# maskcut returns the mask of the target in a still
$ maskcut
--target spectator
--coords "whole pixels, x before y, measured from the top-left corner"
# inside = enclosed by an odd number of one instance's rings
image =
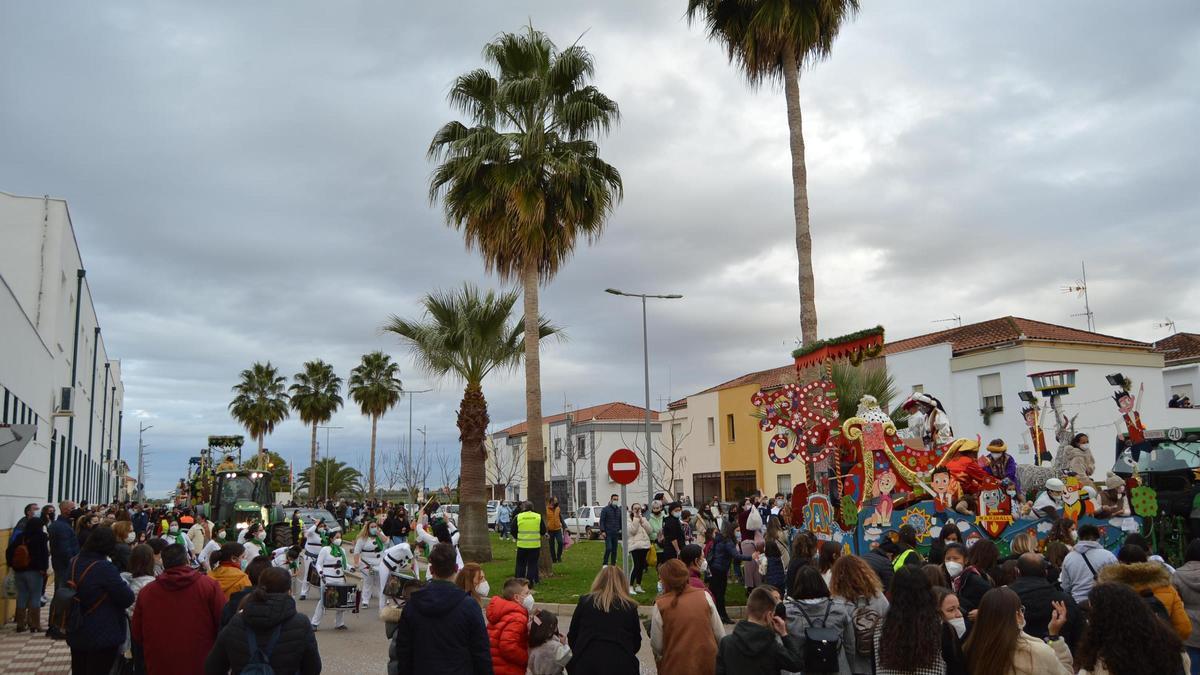
[[[149,519],[147,515],[144,511],[140,503],[134,505],[134,509],[130,517],[130,521],[136,534],[141,535],[145,534],[149,523]]]
[[[715,537],[709,558],[708,569],[710,577],[709,582],[709,589],[723,624],[734,624],[733,620],[728,615],[726,608],[726,595],[729,573],[734,562],[755,560],[752,556],[743,555],[736,547],[736,526],[733,521],[726,519],[723,524],[722,529]]]
[[[555,614],[547,610],[537,610],[533,616],[529,633],[529,656],[527,670],[528,675],[562,675],[565,667],[570,660],[572,655],[565,636],[560,633],[558,619]]]
[[[1003,559],[1006,561],[1011,560],[1018,560],[1022,554],[1031,552],[1038,553],[1039,544],[1036,531],[1031,528],[1015,536],[1010,543],[1010,555]]]
[[[108,675],[125,641],[125,609],[133,603],[134,595],[108,558],[117,543],[110,527],[96,527],[79,554],[69,564],[66,580],[75,583],[77,601],[90,610],[82,614],[82,623],[65,637],[71,652],[71,672],[75,675]]]
[[[948,672],[944,651],[956,642],[953,629],[941,621],[928,580],[917,567],[903,565],[895,572],[891,588],[890,608],[874,633],[875,675],[908,675],[914,673],[936,672],[941,673]]]
[[[957,597],[952,590],[946,587],[934,587],[933,590],[939,614],[943,622],[953,628],[958,639],[962,639],[966,632],[966,621],[961,610],[961,606]]]
[[[234,591],[230,596],[223,609],[220,621],[220,627],[223,628],[228,625],[233,618],[238,612],[245,598],[254,591],[254,587],[258,585],[262,572],[273,567],[272,557],[268,556],[258,556],[248,563],[244,572],[249,584],[239,590]]]
[[[511,522],[513,515],[512,508],[507,500],[501,502],[497,510],[497,520],[496,527],[500,537],[503,540],[510,540]]]
[[[681,520],[682,508],[680,502],[672,502],[668,510],[669,515],[663,519],[661,547],[662,551],[658,557],[659,566],[672,559],[676,559],[686,544],[686,539]]]
[[[455,585],[469,594],[482,608],[490,592],[490,585],[486,578],[482,567],[476,563],[467,563],[458,572],[454,581]]]
[[[595,578],[589,592],[581,597],[571,618],[567,639],[573,654],[567,669],[571,675],[638,675],[640,670],[637,653],[641,646],[642,632],[637,605],[627,592],[628,585],[620,569],[614,565],[602,568]]]
[[[1118,559],[1121,564],[1106,566],[1098,575],[1098,582],[1116,582],[1125,584],[1143,597],[1154,596],[1165,608],[1170,622],[1181,641],[1190,638],[1192,630],[1191,622],[1179,593],[1172,584],[1169,572],[1160,564],[1148,561],[1146,551],[1135,545],[1125,545],[1119,553]]]
[[[1193,539],[1187,547],[1184,564],[1176,572],[1172,579],[1172,584],[1179,593],[1192,626],[1191,634],[1185,639],[1185,646],[1191,662],[1191,673],[1194,675],[1200,672],[1200,539]]]
[[[16,632],[20,633],[27,628],[32,633],[40,632],[41,607],[45,578],[50,565],[50,554],[49,539],[45,531],[45,524],[38,513],[38,517],[30,517],[26,519],[22,529],[12,538],[7,547],[5,554],[7,566],[13,571],[17,593],[16,612]]]
[[[964,646],[969,672],[973,675],[1072,675],[1072,660],[1070,650],[1058,633],[1067,619],[1067,609],[1063,602],[1054,600],[1046,643],[1022,631],[1026,624],[1025,613],[1020,597],[1010,589],[1002,587],[988,591],[982,599],[974,627]]]
[[[224,604],[240,591],[252,585],[250,580],[242,569],[241,560],[245,553],[245,547],[235,542],[231,542],[224,545],[218,553],[214,554],[210,561],[215,561],[210,577],[218,582],[225,596]]]
[[[477,603],[465,592],[455,586],[452,580],[457,572],[456,551],[452,544],[439,543],[434,546],[429,555],[429,572],[431,579],[425,587],[415,592],[405,605],[389,649],[388,675],[489,675],[493,673],[487,628]]]
[[[842,556],[842,546],[835,542],[830,541],[826,541],[821,543],[818,556],[817,565],[818,569],[827,585],[830,583],[832,575],[832,565]]]
[[[547,500],[546,517],[546,528],[549,539],[549,547],[552,563],[562,562],[562,555],[564,548],[562,515],[557,497],[551,497]],[[618,532],[620,527],[618,514]]]
[[[884,589],[890,589],[894,573],[892,567],[892,558],[899,553],[900,549],[898,545],[886,538],[882,543],[865,554],[863,558],[877,575]]]
[[[1070,595],[1054,588],[1046,578],[1046,564],[1041,555],[1035,552],[1028,552],[1021,555],[1017,562],[1019,576],[1009,587],[1019,597],[1024,610],[1025,633],[1035,638],[1044,639],[1049,636],[1049,625],[1053,615],[1056,603],[1061,603],[1066,611],[1065,621],[1058,634],[1065,638],[1068,648],[1075,649],[1083,626],[1083,618],[1078,607]]]
[[[618,545],[621,539],[622,523],[622,515],[618,495],[614,494],[610,498],[610,502],[601,511],[598,525],[604,540],[604,554],[602,564],[618,565]]]
[[[1087,598],[1101,570],[1106,567],[1117,563],[1116,557],[1098,543],[1100,533],[1096,525],[1086,524],[1078,528],[1079,541],[1063,561],[1059,579],[1062,590],[1070,594],[1077,604],[1086,608]]]
[[[952,522],[948,522],[942,526],[938,537],[934,539],[931,545],[928,562],[932,564],[942,564],[944,560],[944,555],[947,543],[957,543],[961,544],[961,534],[956,525]]]
[[[652,610],[650,635],[652,648],[659,673],[686,673],[690,675],[714,675],[718,640],[725,636],[724,629],[712,599],[705,593],[689,585],[689,575],[686,565],[680,560],[670,560],[658,568],[663,587],[663,594],[658,597]]]
[[[188,553],[182,544],[169,544],[162,552],[164,572],[138,594],[132,625],[133,640],[141,645],[147,672],[153,675],[159,673],[199,674],[204,672],[204,659],[215,643],[222,611],[226,598],[220,583],[188,567]]]
[[[640,595],[645,592],[641,586],[645,571],[648,566],[647,558],[651,544],[651,530],[649,522],[642,513],[642,508],[640,504],[631,505],[628,525],[630,554],[633,562],[633,567],[630,574],[631,593]]]
[[[12,537],[15,537],[17,533],[23,530],[28,520],[41,518],[41,512],[38,503],[29,503],[24,508],[23,515],[14,526],[10,540],[10,546]]]
[[[51,564],[54,571],[54,580],[56,590],[65,584],[69,562],[79,553],[80,548],[76,534],[71,524],[69,515],[75,508],[75,503],[68,501],[62,501],[59,506],[59,514],[55,521],[47,526],[47,532],[51,554]]]
[[[786,537],[781,528],[781,520],[773,517],[767,525],[767,531],[765,536],[764,551],[766,558],[766,571],[764,577],[764,582],[778,590],[787,582],[786,569],[790,563],[790,559]]]
[[[116,521],[111,526],[117,542],[111,560],[120,573],[127,572],[132,547],[137,535],[133,532],[131,521]]]
[[[1149,562],[1153,562],[1162,565],[1172,576],[1177,571],[1160,555],[1153,553],[1153,547],[1147,538],[1139,532],[1126,533],[1123,546],[1134,545],[1139,547],[1146,553]]]
[[[126,641],[123,653],[132,651],[133,660],[135,665],[135,673],[145,673],[144,660],[140,644],[134,643],[132,639],[132,619],[137,597],[142,589],[154,581],[154,554],[153,549],[143,543],[134,546],[131,552],[128,572],[121,574],[122,578],[129,586],[134,595],[134,602],[125,610],[127,622]]]
[[[157,577],[163,573],[163,568],[161,556],[162,552],[168,544],[164,539],[155,537],[148,540],[147,543],[151,548],[154,554],[155,561],[154,574]]]
[[[803,666],[802,650],[798,639],[789,634],[786,622],[773,611],[781,599],[778,592],[773,588],[761,585],[748,595],[746,610],[746,619],[737,623],[732,634],[722,637],[718,645],[716,675],[777,675],[782,671],[799,671]]]
[[[1089,618],[1076,659],[1080,667],[1079,675],[1155,675],[1184,672],[1184,660],[1181,653],[1183,646],[1175,632],[1155,615],[1147,603],[1125,584],[1101,583],[1095,585],[1089,593]]]
[[[893,572],[903,565],[912,565],[920,568],[925,564],[924,560],[917,550],[916,530],[913,526],[906,524],[899,528],[898,544],[901,551],[892,559],[892,566]]]
[[[298,673],[302,675],[315,675],[321,672],[322,665],[314,633],[306,617],[296,611],[295,602],[290,596],[291,578],[285,569],[268,567],[261,572],[258,585],[243,599],[241,609],[221,631],[203,664],[206,675],[223,675],[230,672],[239,673],[245,668],[255,650],[262,650],[274,673]]]
[[[942,565],[926,564],[920,568],[929,580],[932,587],[950,587],[951,582],[943,566]]]
[[[959,598],[963,613],[973,620],[971,612],[978,608],[984,594],[996,585],[993,576],[993,571],[999,558],[999,552],[995,544],[990,539],[980,539],[968,550],[966,566],[960,576],[953,579],[953,587]]]
[[[688,585],[701,590],[708,591],[707,587],[703,579],[705,560],[701,546],[694,544],[689,544],[682,549],[679,560],[685,564],[689,574],[688,581]]]
[[[188,529],[186,533],[191,545],[190,550],[194,552],[198,552],[202,550],[211,538],[211,526],[205,515],[197,513],[195,517],[195,523]]]
[[[814,534],[805,530],[796,533],[792,542],[792,549],[785,576],[785,587],[778,589],[783,595],[789,592],[797,571],[800,567],[816,564],[817,560],[819,543]]]
[[[786,618],[789,633],[803,646],[806,641],[806,631],[811,628],[828,628],[840,632],[838,661],[840,666],[836,672],[848,675],[853,672],[852,657],[856,652],[856,635],[852,617],[853,607],[839,598],[833,597],[816,567],[809,565],[799,569],[785,602]]]
[[[547,533],[545,523],[540,514],[533,510],[533,504],[527,500],[522,503],[520,512],[515,516],[516,530],[516,570],[513,577],[524,578],[529,580],[531,587],[535,586],[539,578],[538,567],[538,560],[540,553],[541,540]]]
[[[534,607],[534,601],[527,579],[511,578],[505,581],[501,594],[491,599],[486,609],[493,672],[497,675],[524,675],[528,664],[528,629],[529,617]]]
[[[883,593],[878,577],[862,558],[852,555],[839,556],[832,566],[829,586],[831,595],[848,604],[855,632],[855,649],[847,652],[852,672],[866,674],[872,671],[873,632],[888,611],[889,603]]]

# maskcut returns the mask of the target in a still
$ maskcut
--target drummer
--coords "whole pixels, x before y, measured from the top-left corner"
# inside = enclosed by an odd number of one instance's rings
[[[385,550],[379,558],[379,562],[376,568],[380,593],[379,611],[382,619],[385,604],[382,589],[386,589],[389,577],[393,575],[400,576],[408,576],[415,579],[417,574],[414,568],[415,559],[410,546],[406,541]]]
[[[316,560],[322,548],[327,545],[327,526],[323,518],[320,518],[304,531],[305,540],[304,547],[304,556],[301,561],[301,576],[300,599],[305,600],[309,589],[310,567]]]
[[[300,574],[301,563],[300,558],[304,557],[300,546],[290,547],[286,546],[277,548],[272,551],[272,566],[287,570],[292,580],[292,588],[291,592],[295,592],[295,587]]]
[[[368,609],[373,590],[381,604],[383,600],[382,589],[378,575],[374,573],[379,564],[380,557],[387,548],[386,542],[381,533],[378,524],[372,519],[368,518],[361,529],[353,550],[355,568],[361,572],[363,580],[361,592],[361,609]]]
[[[321,548],[315,563],[320,577],[320,590],[318,600],[311,621],[314,630],[318,628],[323,618],[325,611],[326,588],[333,585],[346,585],[345,572],[349,566],[346,553],[342,548],[341,533],[334,533],[329,545]],[[335,619],[335,630],[347,630],[344,619],[344,609],[337,609]]]

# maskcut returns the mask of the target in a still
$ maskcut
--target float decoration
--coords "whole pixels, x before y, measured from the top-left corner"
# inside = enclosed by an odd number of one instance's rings
[[[794,350],[792,354],[798,371],[803,369],[835,360],[848,359],[852,365],[858,366],[864,358],[873,358],[881,354],[884,342],[884,330],[881,325],[872,328],[826,340],[818,340],[811,344]]]
[[[1140,516],[1149,518],[1156,517],[1159,511],[1157,494],[1155,489],[1144,485],[1140,485],[1130,490],[1130,498],[1134,513]]]

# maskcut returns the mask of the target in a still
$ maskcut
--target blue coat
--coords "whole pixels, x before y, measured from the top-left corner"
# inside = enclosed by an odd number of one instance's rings
[[[49,524],[47,531],[50,546],[52,566],[57,570],[62,570],[67,567],[71,559],[79,553],[79,544],[69,518],[65,515],[60,515],[55,521]]]
[[[121,577],[115,566],[105,558],[92,552],[79,553],[68,567],[67,575],[77,581],[76,597],[82,604],[84,617],[81,627],[70,632],[67,637],[67,643],[74,650],[92,651],[123,645],[126,637],[126,610],[134,601],[134,593]],[[89,572],[83,573],[94,563]]]
[[[148,517],[144,511],[142,512],[134,512],[130,517],[131,523],[135,532],[137,533],[141,533],[145,531],[149,522]]]
[[[486,625],[479,604],[464,591],[448,581],[434,580],[424,588],[415,592],[404,608],[389,650],[388,675],[493,675],[492,658]]]
[[[607,535],[620,535],[622,527],[622,512],[620,507],[610,504],[602,508],[599,520],[599,528]]]
[[[741,554],[734,543],[722,535],[718,535],[711,550],[708,566],[713,572],[722,573],[727,573],[734,561],[751,561],[752,556]]]

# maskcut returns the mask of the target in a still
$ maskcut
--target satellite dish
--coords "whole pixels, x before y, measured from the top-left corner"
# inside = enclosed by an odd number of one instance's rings
[[[0,425],[0,473],[6,473],[10,470],[25,448],[33,439],[36,434],[37,429],[36,425]]]

